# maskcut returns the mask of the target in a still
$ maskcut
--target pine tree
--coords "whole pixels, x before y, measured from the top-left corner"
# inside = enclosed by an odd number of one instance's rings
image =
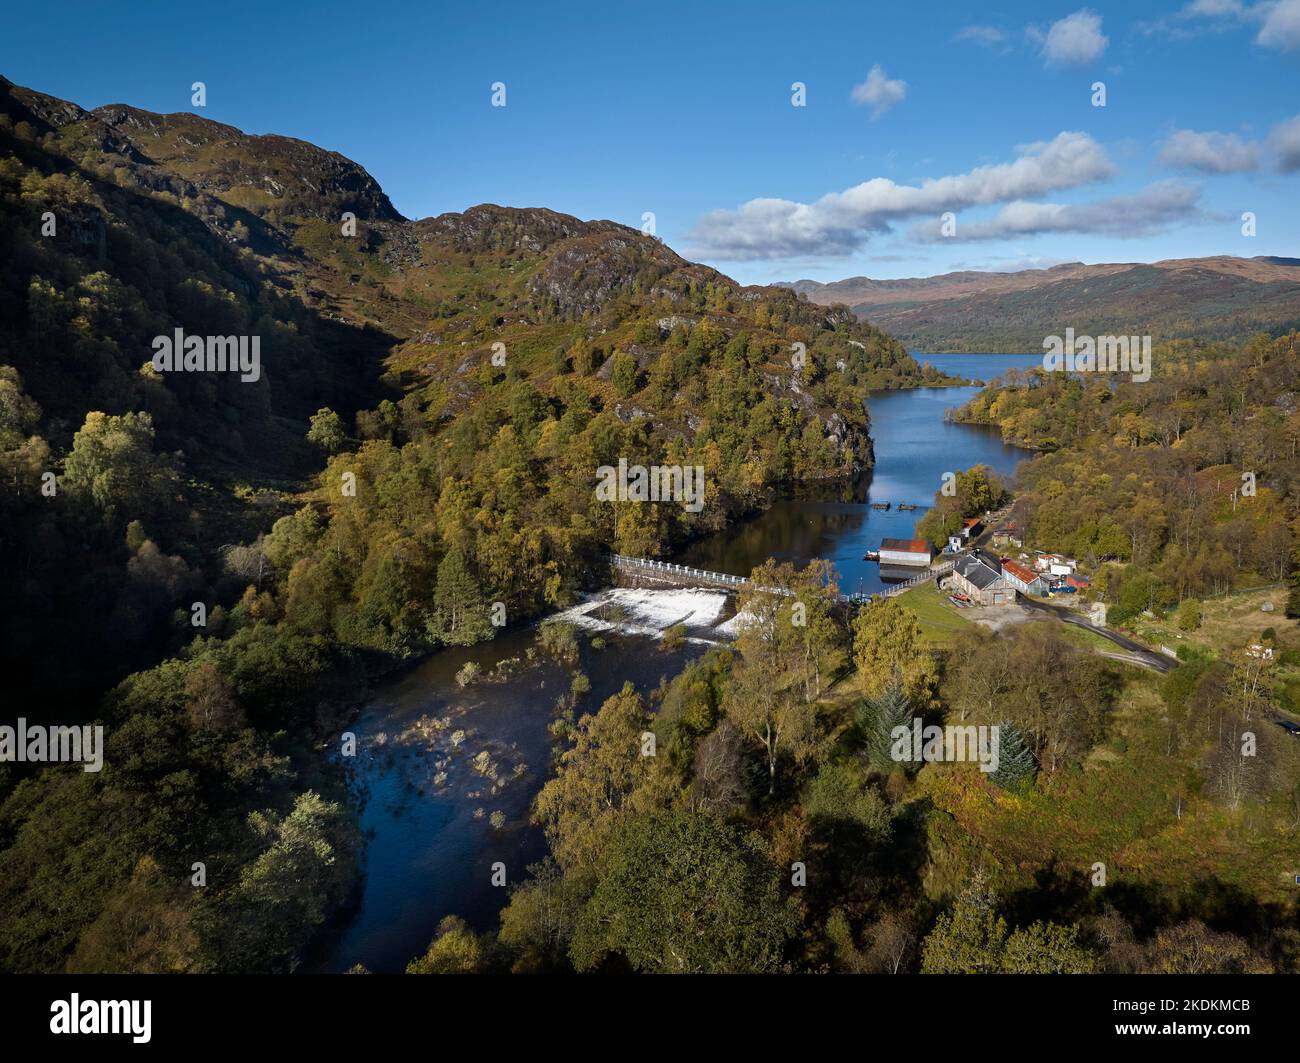
[[[890,773],[897,765],[897,761],[890,755],[894,742],[894,729],[900,727],[910,729],[914,713],[911,704],[901,684],[895,682],[888,685],[878,697],[865,699],[857,711],[857,724],[865,740],[864,756],[872,768],[883,773]]]
[[[1028,786],[1034,777],[1036,769],[1035,758],[1017,728],[1008,722],[1004,721],[998,725],[998,768],[990,776],[993,782],[1007,791],[1018,791]]]
[[[464,555],[457,549],[446,554],[438,568],[434,611],[429,623],[430,633],[441,641],[455,645],[469,645],[491,637],[492,629],[479,585],[468,568]]]

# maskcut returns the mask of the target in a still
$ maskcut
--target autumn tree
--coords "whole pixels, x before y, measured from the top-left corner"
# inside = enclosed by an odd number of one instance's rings
[[[630,683],[606,701],[595,715],[584,715],[577,721],[573,746],[561,753],[554,776],[544,785],[534,801],[533,818],[543,829],[556,860],[565,872],[592,877],[603,864],[608,840],[625,811],[654,803],[649,791],[643,789],[653,772],[654,758],[642,756],[642,735],[649,730],[651,719],[640,697]]]
[[[890,685],[900,685],[913,704],[920,707],[930,707],[936,678],[932,658],[920,645],[920,627],[915,615],[895,598],[877,598],[859,610],[853,621],[853,654],[864,693],[870,698],[881,695]]]
[[[449,915],[440,921],[434,938],[424,954],[407,964],[406,974],[475,974],[484,962],[484,951],[479,939],[460,917]]]
[[[201,660],[190,670],[185,683],[186,706],[191,726],[197,730],[216,731],[238,729],[244,725],[244,716],[235,699],[232,687],[221,676],[215,661],[207,658]]]
[[[323,407],[310,417],[310,426],[306,436],[308,441],[329,454],[334,454],[343,449],[347,441],[347,435],[343,421],[339,414],[327,407]]]
[[[136,515],[167,513],[177,493],[178,479],[169,461],[154,453],[154,427],[150,414],[132,412],[117,416],[94,411],[87,414],[83,426],[74,436],[73,447],[65,462],[63,481],[70,493],[91,502],[110,524],[121,525]]]

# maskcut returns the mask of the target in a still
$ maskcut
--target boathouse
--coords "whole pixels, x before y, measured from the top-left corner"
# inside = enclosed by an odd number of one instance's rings
[[[933,547],[928,541],[917,539],[897,539],[887,538],[882,540],[879,552],[879,560],[882,565],[886,564],[913,567],[929,567],[933,557]]]

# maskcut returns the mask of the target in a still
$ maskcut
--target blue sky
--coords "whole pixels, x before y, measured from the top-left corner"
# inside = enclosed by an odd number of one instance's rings
[[[895,277],[1073,261],[1134,261],[1211,254],[1300,256],[1300,0],[1191,0],[1168,3],[877,4],[873,3],[482,3],[372,3],[194,5],[63,3],[55,26],[41,4],[10,10],[0,49],[0,72],[17,82],[90,107],[118,101],[161,112],[190,110],[190,83],[203,80],[209,95],[202,115],[254,132],[281,132],[337,150],[366,166],[408,218],[488,203],[537,206],[640,226],[647,211],[667,244],[749,283],[798,278]],[[491,84],[505,82],[507,106],[491,107]],[[1240,215],[1256,214],[1257,236],[1242,236]],[[791,106],[794,82],[806,84],[806,107]],[[1090,102],[1097,80],[1106,85],[1106,107]],[[938,232],[944,210],[955,216],[955,234]]]

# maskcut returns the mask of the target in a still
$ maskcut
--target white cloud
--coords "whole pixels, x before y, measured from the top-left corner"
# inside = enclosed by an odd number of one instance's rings
[[[1174,168],[1196,170],[1204,173],[1223,174],[1254,170],[1259,164],[1260,149],[1258,144],[1244,141],[1235,134],[1177,130],[1165,141],[1159,156],[1160,164]]]
[[[917,185],[901,185],[883,177],[871,179],[841,192],[830,193],[811,204],[773,198],[752,199],[735,210],[713,211],[700,219],[689,236],[695,257],[732,261],[807,256],[844,256],[864,245],[872,233],[886,232],[894,220],[1034,197],[1103,180],[1115,172],[1104,148],[1083,132],[1062,132],[1050,141],[1021,146],[1014,161],[979,167],[963,174],[928,179]]]
[[[1179,14],[1190,17],[1196,16],[1213,18],[1218,17],[1242,17],[1245,12],[1245,6],[1238,0],[1193,0]]]
[[[907,85],[905,81],[889,79],[880,65],[876,63],[871,69],[866,80],[852,89],[851,98],[856,103],[872,106],[872,120],[878,119],[884,113],[903,100],[906,94]]]
[[[1008,36],[1006,32],[993,26],[981,25],[971,25],[960,30],[953,38],[957,41],[969,41],[991,49],[1000,49],[1007,44]]]
[[[1300,114],[1275,126],[1269,138],[1269,146],[1275,156],[1275,166],[1281,173],[1293,173],[1300,169]]]
[[[962,224],[959,218],[954,236],[942,236],[940,223],[936,220],[914,225],[908,234],[920,242],[966,242],[1032,236],[1047,233],[1080,233],[1127,237],[1145,236],[1166,228],[1172,223],[1199,215],[1199,186],[1176,181],[1164,181],[1149,186],[1136,194],[1078,205],[1019,202],[1008,203],[991,220]]]
[[[1238,0],[1195,0],[1186,4],[1173,15],[1138,24],[1138,29],[1147,34],[1183,39],[1207,31],[1221,32],[1252,23],[1260,26],[1254,42],[1260,46],[1285,51],[1292,51],[1300,47],[1300,0],[1263,0],[1249,5]]]
[[[1049,64],[1078,64],[1092,62],[1103,54],[1109,42],[1107,37],[1101,32],[1102,18],[1087,9],[1082,9],[1054,23],[1041,39],[1042,53]]]
[[[1262,14],[1263,23],[1255,39],[1259,45],[1284,51],[1293,51],[1300,46],[1300,0],[1279,0],[1275,3],[1258,5],[1255,10]]]

